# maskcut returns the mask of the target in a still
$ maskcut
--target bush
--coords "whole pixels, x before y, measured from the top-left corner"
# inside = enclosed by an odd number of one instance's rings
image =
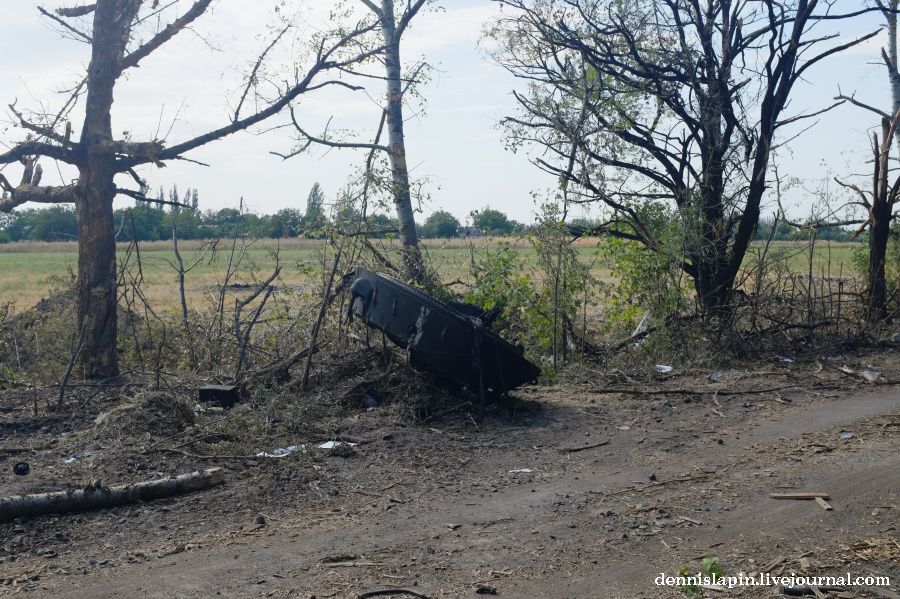
[[[619,283],[608,292],[606,317],[611,328],[616,329],[633,328],[648,310],[657,318],[663,318],[683,312],[688,301],[683,282],[684,274],[681,268],[683,261],[683,237],[680,218],[674,211],[661,206],[648,204],[639,209],[641,220],[651,229],[653,238],[659,241],[655,251],[636,241],[612,237],[600,245],[600,257]]]

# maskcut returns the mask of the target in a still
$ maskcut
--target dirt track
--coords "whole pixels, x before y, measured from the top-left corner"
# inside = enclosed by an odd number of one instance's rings
[[[357,415],[353,433],[366,441],[352,457],[324,456],[312,463],[312,476],[290,477],[291,461],[279,462],[270,503],[260,504],[247,468],[229,468],[227,487],[142,507],[0,525],[0,546],[25,535],[29,549],[0,565],[0,577],[10,576],[0,592],[26,590],[48,597],[355,597],[359,592],[387,588],[411,588],[430,597],[475,597],[479,584],[493,587],[503,597],[679,597],[680,591],[653,585],[658,573],[675,574],[682,565],[696,569],[705,554],[717,555],[727,574],[757,572],[778,556],[786,559],[773,571],[891,576],[893,590],[862,590],[858,596],[894,597],[900,577],[900,393],[894,387],[878,392],[782,392],[697,398],[669,395],[633,398],[593,394],[584,389],[536,388],[521,393],[528,406],[512,419],[491,416],[478,425],[462,416],[422,426],[386,428],[376,411]],[[834,511],[826,511],[811,501],[776,501],[768,493],[794,490],[827,491]],[[710,593],[716,597],[773,597],[773,588]],[[841,441],[840,431],[853,431],[853,439]],[[266,516],[266,524],[254,523],[259,512]],[[604,441],[605,445],[571,452]],[[269,464],[259,464],[260,477]]]

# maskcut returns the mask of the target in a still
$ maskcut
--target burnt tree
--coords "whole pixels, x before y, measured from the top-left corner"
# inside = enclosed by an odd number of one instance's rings
[[[681,267],[692,281],[701,310],[709,314],[729,316],[736,278],[758,222],[761,203],[767,188],[771,156],[784,129],[819,112],[784,116],[794,85],[814,66],[830,56],[874,36],[877,31],[848,41],[810,31],[823,20],[849,18],[875,8],[844,14],[829,13],[835,3],[812,0],[768,0],[764,2],[737,2],[729,0],[630,0],[614,3],[598,0],[499,0],[505,11],[489,33],[498,41],[497,60],[525,84],[515,94],[520,111],[505,121],[512,143],[538,148],[535,164],[558,178],[573,200],[604,205],[609,219],[605,232],[644,244],[651,252],[658,247],[658,235],[644,215],[648,204],[674,207],[684,239]]]
[[[154,0],[99,0],[94,3],[50,12],[40,8],[40,13],[56,22],[69,37],[91,45],[91,58],[84,78],[60,112],[53,114],[30,114],[10,106],[18,125],[29,133],[25,140],[0,155],[0,165],[21,162],[25,170],[19,184],[14,186],[5,177],[0,180],[4,193],[0,209],[7,212],[26,202],[75,203],[78,220],[78,237],[77,324],[83,336],[80,364],[84,378],[107,378],[119,375],[116,351],[117,315],[115,240],[113,221],[113,200],[120,193],[140,201],[153,201],[143,195],[147,185],[135,170],[144,165],[164,166],[166,160],[186,160],[185,153],[254,125],[281,112],[303,93],[337,83],[327,78],[328,73],[369,57],[374,50],[354,50],[353,40],[372,31],[369,25],[321,39],[307,71],[298,70],[294,79],[267,94],[275,100],[259,99],[260,109],[246,115],[241,112],[247,98],[256,92],[256,72],[271,44],[258,60],[229,122],[200,136],[167,146],[162,139],[143,142],[115,139],[112,127],[112,110],[117,82],[130,69],[137,67],[206,12],[212,0],[194,0],[186,10],[142,39],[138,29],[148,15],[167,10]],[[39,186],[41,167],[36,163],[41,156],[77,167],[77,181],[60,187]],[[84,117],[77,141],[66,116],[84,95]],[[119,186],[115,180],[123,174],[139,185],[137,190]]]

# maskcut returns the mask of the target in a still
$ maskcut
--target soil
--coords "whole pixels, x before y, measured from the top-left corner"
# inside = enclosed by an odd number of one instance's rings
[[[66,411],[33,417],[30,394],[5,391],[0,398],[0,495],[40,492],[100,481],[104,485],[151,479],[216,466],[226,469],[223,486],[169,499],[85,513],[28,518],[0,524],[0,595],[26,593],[41,597],[249,597],[352,598],[367,591],[406,588],[428,597],[604,598],[682,597],[682,590],[653,584],[659,574],[675,575],[684,565],[696,572],[704,555],[715,555],[726,573],[842,574],[890,576],[892,588],[856,587],[852,597],[900,597],[900,355],[892,348],[870,354],[786,364],[778,359],[709,377],[710,370],[675,371],[646,384],[588,382],[523,388],[516,412],[440,409],[426,423],[400,419],[390,406],[353,407],[328,434],[295,440],[305,447],[281,459],[239,455],[215,457],[203,452],[222,413],[201,413],[188,438],[170,426],[164,435],[114,430],[94,422],[109,406],[97,400]],[[769,494],[799,491],[828,493],[831,512],[810,500],[776,500]],[[704,591],[708,597],[773,597],[775,587]],[[335,438],[359,443],[327,451],[317,445]],[[882,375],[871,385],[858,373],[871,366]],[[28,461],[30,474],[14,476],[13,463]],[[279,446],[262,437],[256,450],[269,452]]]

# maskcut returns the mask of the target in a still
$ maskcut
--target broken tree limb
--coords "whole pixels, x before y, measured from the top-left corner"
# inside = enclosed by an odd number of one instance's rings
[[[106,488],[90,485],[82,489],[0,498],[0,522],[24,516],[34,516],[58,513],[84,511],[158,499],[205,489],[224,482],[224,472],[220,467],[201,471],[197,471],[171,478],[154,480],[127,485]]]
[[[595,448],[607,445],[609,442],[609,440],[604,440],[599,442],[587,445],[575,447],[562,448],[560,451],[564,453],[573,453]]]
[[[357,599],[366,599],[377,596],[400,595],[409,595],[423,599],[429,599],[429,597],[416,591],[408,589],[401,589],[387,589],[364,592],[357,595]]]
[[[822,593],[831,592],[841,592],[846,590],[846,587],[830,586],[823,586],[815,587],[804,585],[799,586],[785,587],[780,587],[780,592],[787,596],[799,596],[816,595],[814,588]]]
[[[813,500],[818,498],[825,499],[829,499],[830,497],[828,493],[814,492],[794,492],[790,493],[771,493],[770,498],[776,499],[799,500]]]

